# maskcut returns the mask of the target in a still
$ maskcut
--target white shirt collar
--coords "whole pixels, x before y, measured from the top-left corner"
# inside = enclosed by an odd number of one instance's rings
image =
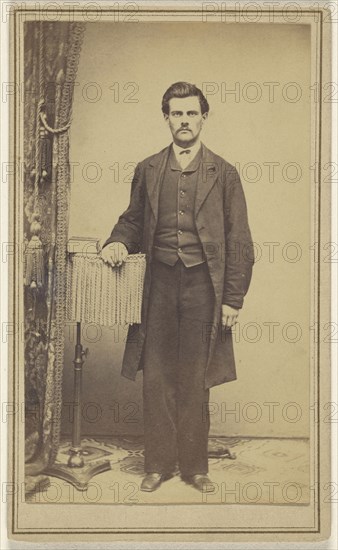
[[[184,155],[184,157],[188,157],[188,161],[189,163],[194,159],[198,152],[201,146],[201,142],[199,139],[195,144],[189,147],[185,148],[183,148],[179,146],[173,142],[173,148],[175,153],[176,159],[177,159],[179,163],[182,158],[182,154],[180,157],[180,152],[184,150],[184,149],[188,149],[192,152],[188,155]]]

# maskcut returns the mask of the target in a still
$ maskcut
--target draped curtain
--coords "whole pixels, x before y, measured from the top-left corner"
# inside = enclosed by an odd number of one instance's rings
[[[71,123],[71,114],[75,81],[85,26],[81,23],[53,22],[25,22],[24,64],[24,230],[25,252],[24,304],[25,354],[25,426],[26,448],[26,492],[36,490],[49,480],[43,474],[44,469],[54,462],[59,447],[62,400],[62,379],[64,344],[66,251],[70,186],[69,143],[68,131]]]

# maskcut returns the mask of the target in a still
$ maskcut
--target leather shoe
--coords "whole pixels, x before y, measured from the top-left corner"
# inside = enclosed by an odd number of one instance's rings
[[[215,489],[215,485],[209,478],[206,474],[194,474],[196,475],[182,477],[183,480],[188,483],[192,485],[198,490],[203,493],[215,492],[214,491]]]
[[[164,479],[164,475],[160,473],[148,473],[144,478],[141,484],[140,490],[144,491],[151,492],[156,490],[161,484]]]

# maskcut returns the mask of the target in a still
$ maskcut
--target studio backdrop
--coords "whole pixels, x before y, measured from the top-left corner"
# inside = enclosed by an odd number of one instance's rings
[[[238,380],[211,389],[211,435],[273,437],[309,437],[310,323],[311,238],[310,229],[310,31],[305,25],[274,25],[178,23],[87,23],[74,90],[73,119],[70,131],[71,194],[69,236],[98,238],[104,241],[129,201],[131,180],[136,163],[171,143],[171,136],[161,114],[161,97],[171,83],[181,80],[192,82],[202,89],[210,103],[210,114],[201,136],[205,145],[235,166],[239,172],[245,192],[256,257],[251,286],[234,333]],[[83,343],[91,350],[84,367],[82,430],[85,435],[142,434],[142,373],[138,373],[136,383],[122,378],[120,372],[126,334],[123,327],[105,327],[82,324]],[[65,358],[63,378],[62,433],[71,434],[71,407],[73,386],[74,324],[65,324]]]

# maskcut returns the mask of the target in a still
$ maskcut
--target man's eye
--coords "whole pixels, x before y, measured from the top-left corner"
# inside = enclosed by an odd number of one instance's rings
[[[194,117],[198,114],[194,112],[190,112],[189,115],[190,117]]]
[[[180,115],[180,113],[179,112],[176,112],[172,113],[172,116],[177,117],[181,116]]]

